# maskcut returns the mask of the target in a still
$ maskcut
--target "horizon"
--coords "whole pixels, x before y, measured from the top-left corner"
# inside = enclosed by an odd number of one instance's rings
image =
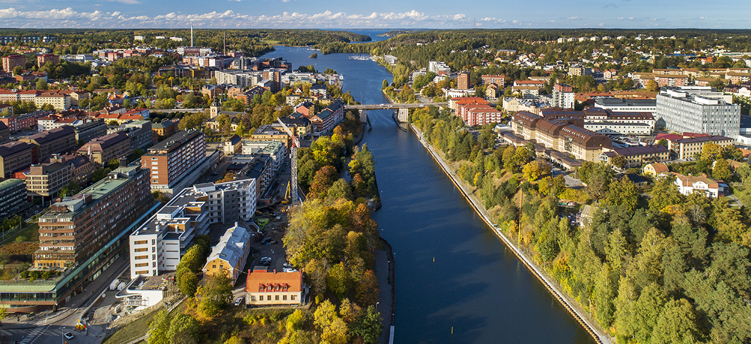
[[[151,2],[140,0],[78,0],[66,2],[63,6],[58,0],[41,0],[26,2],[19,0],[0,0],[0,17],[9,28],[28,29],[98,28],[103,29],[140,29],[144,28],[173,29],[193,26],[197,28],[282,29],[353,29],[357,28],[380,29],[396,27],[414,29],[429,29],[435,27],[443,29],[508,29],[517,28],[540,29],[678,29],[689,27],[697,29],[751,29],[744,14],[751,13],[751,3],[720,0],[711,3],[696,0],[651,2],[644,0],[576,0],[564,3],[553,0],[539,0],[531,11],[528,5],[510,1],[502,1],[484,4],[480,7],[472,7],[446,0],[383,0],[377,3],[355,3],[343,0],[332,0],[313,2],[305,0],[233,0],[208,3],[196,0]]]

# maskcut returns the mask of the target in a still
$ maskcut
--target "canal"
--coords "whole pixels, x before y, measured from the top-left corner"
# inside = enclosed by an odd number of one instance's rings
[[[376,170],[383,206],[375,215],[381,234],[393,247],[396,263],[395,343],[595,343],[591,337],[487,227],[413,134],[396,129],[389,110],[367,111],[374,128],[363,139],[376,158]],[[263,57],[284,57],[295,67],[302,65],[315,65],[318,70],[331,68],[344,75],[344,90],[349,92],[359,101],[365,103],[388,103],[380,91],[383,79],[392,80],[387,70],[373,62],[350,59],[348,54],[318,55],[317,59],[308,58],[314,52],[305,48],[277,47],[277,51],[269,53]]]

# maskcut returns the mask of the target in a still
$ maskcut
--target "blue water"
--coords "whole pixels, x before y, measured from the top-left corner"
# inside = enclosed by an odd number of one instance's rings
[[[395,342],[399,344],[432,343],[594,343],[592,339],[490,230],[473,210],[412,133],[403,132],[395,127],[390,110],[367,111],[374,128],[364,138],[376,160],[376,170],[383,206],[374,216],[382,235],[393,246],[396,263]],[[311,51],[304,48],[278,48],[266,57],[282,56],[294,66],[315,64],[317,69],[332,68],[345,76],[343,88],[364,103],[387,103],[380,90],[382,80],[392,81],[389,71],[373,62],[349,59],[347,54],[319,55],[317,59],[309,59]]]

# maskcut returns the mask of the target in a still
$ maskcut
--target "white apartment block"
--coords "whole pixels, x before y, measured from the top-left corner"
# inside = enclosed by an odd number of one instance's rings
[[[440,61],[429,61],[428,67],[428,71],[432,72],[436,74],[440,74],[440,72],[444,72],[448,74],[452,73],[451,72],[451,68],[445,63]]]
[[[575,105],[575,92],[569,92],[561,91],[554,89],[552,93],[552,99],[551,106],[556,107],[560,107],[564,109],[573,109]]]
[[[192,243],[195,236],[208,233],[210,225],[216,223],[230,223],[240,219],[248,221],[255,215],[258,192],[255,179],[245,179],[216,184],[212,183],[197,184],[192,187],[184,189],[131,234],[129,238],[129,248],[131,279],[141,276],[156,276],[164,272],[175,271],[178,263]]]
[[[596,107],[609,110],[613,112],[648,112],[653,114],[656,112],[657,104],[656,100],[648,99],[626,99],[610,97],[605,98],[599,98],[595,100],[595,105]]]
[[[695,86],[691,87],[671,88],[662,91],[657,97],[656,117],[659,124],[664,125],[666,130],[680,132],[690,132],[731,137],[737,139],[740,133],[740,105],[730,103],[725,95],[720,92],[715,92],[709,87],[702,87]]]

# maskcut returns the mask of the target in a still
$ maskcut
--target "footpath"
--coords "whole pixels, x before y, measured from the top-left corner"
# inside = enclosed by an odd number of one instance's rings
[[[427,149],[456,186],[463,194],[483,220],[504,243],[517,257],[538,279],[597,342],[601,344],[612,344],[611,338],[603,331],[595,321],[588,317],[584,311],[578,307],[577,303],[565,294],[557,283],[534,263],[532,259],[524,252],[515,246],[513,242],[495,225],[488,215],[482,203],[466,187],[461,180],[443,160],[440,156],[424,138],[422,133],[413,125],[411,125],[412,130],[414,131],[422,145]]]

